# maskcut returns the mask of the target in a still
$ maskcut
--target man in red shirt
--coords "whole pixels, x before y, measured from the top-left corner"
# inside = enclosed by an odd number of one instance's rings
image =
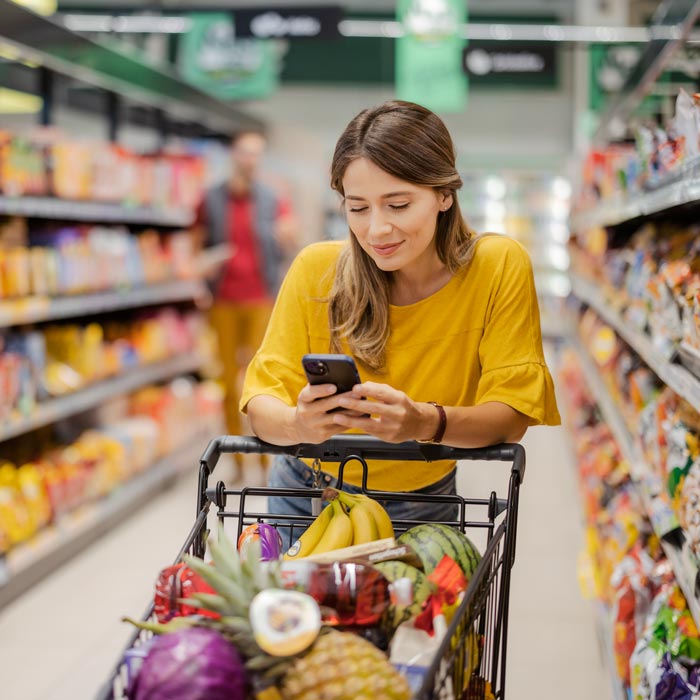
[[[217,332],[226,393],[225,408],[228,433],[234,435],[241,434],[241,416],[238,409],[242,376],[249,361],[261,342],[281,279],[283,262],[296,246],[296,228],[291,203],[258,177],[259,166],[266,147],[265,136],[258,132],[242,132],[233,139],[231,146],[231,171],[228,181],[210,190],[203,204],[200,221],[206,230],[206,239],[209,245],[228,244],[230,254],[213,285],[214,302],[211,313],[211,322]]]

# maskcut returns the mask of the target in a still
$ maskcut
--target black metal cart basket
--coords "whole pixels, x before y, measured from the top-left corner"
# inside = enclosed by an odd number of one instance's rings
[[[414,700],[501,700],[505,699],[506,661],[510,576],[515,557],[519,490],[525,472],[525,451],[520,444],[503,444],[486,448],[466,449],[412,442],[389,444],[364,435],[342,435],[317,445],[275,446],[251,437],[225,436],[211,440],[200,460],[196,520],[175,562],[187,553],[204,558],[209,516],[214,514],[219,520],[236,519],[239,535],[245,526],[261,520],[274,521],[277,527],[291,529],[291,541],[307,527],[313,516],[274,514],[251,509],[249,498],[255,496],[283,496],[291,498],[321,498],[324,489],[278,489],[267,487],[246,487],[237,490],[227,488],[223,482],[211,483],[211,476],[222,454],[255,453],[273,455],[279,454],[340,464],[336,488],[342,488],[344,465],[353,460],[363,463],[362,492],[383,502],[396,500],[441,503],[458,507],[458,519],[436,521],[457,528],[466,534],[485,530],[487,544],[481,560],[470,580],[467,590]],[[492,491],[487,498],[465,498],[459,495],[429,495],[416,493],[373,491],[367,488],[367,461],[380,459],[432,462],[438,460],[483,460],[507,462],[511,465],[508,493],[505,500]],[[124,667],[120,661],[98,696],[98,700],[126,700]],[[399,533],[421,523],[409,520],[393,520],[395,531]],[[151,635],[147,631],[136,631],[126,648],[137,646]],[[142,619],[151,619],[154,607],[150,604]],[[227,510],[227,502],[236,503]]]

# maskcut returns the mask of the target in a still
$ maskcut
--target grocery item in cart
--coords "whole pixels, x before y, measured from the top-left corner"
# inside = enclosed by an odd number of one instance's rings
[[[193,627],[160,636],[154,641],[130,691],[130,697],[134,700],[173,700],[177,699],[198,700],[246,700],[245,689],[247,678],[242,659],[235,647],[220,633],[212,629]]]
[[[277,560],[281,557],[282,551],[282,539],[278,530],[272,525],[263,522],[259,522],[250,525],[245,528],[238,539],[238,549],[242,558],[246,558],[248,550],[253,541],[259,541],[260,547],[261,559],[264,561],[272,561]]]
[[[384,508],[375,500],[363,494],[352,494],[327,487],[324,491],[323,500],[331,501],[321,512],[306,530],[284,555],[284,559],[299,559],[309,556],[315,556],[357,545],[361,545],[381,539],[393,538],[394,530],[389,516]]]
[[[385,700],[409,700],[412,694],[406,679],[395,670],[384,654],[371,643],[349,632],[332,631],[321,636],[309,653],[296,662],[285,676],[281,689],[283,700],[309,700],[323,698],[330,700],[355,700],[360,697],[375,698]]]
[[[274,657],[286,657],[298,654],[308,649],[318,636],[321,628],[321,612],[318,604],[311,596],[297,591],[274,589],[260,591],[251,601],[249,617],[255,640],[262,651]]]
[[[324,631],[303,656],[295,656],[285,647],[288,656],[281,658],[258,645],[262,641],[260,619],[267,619],[268,635],[271,628],[270,619],[280,628],[276,632],[283,632],[289,621],[298,622],[288,615],[266,614],[275,610],[275,605],[265,605],[267,612],[261,615],[255,601],[261,600],[257,595],[278,596],[294,592],[278,590],[280,581],[276,563],[264,563],[259,561],[259,543],[253,542],[249,558],[243,561],[221,527],[217,540],[208,541],[213,560],[208,564],[194,557],[185,556],[185,563],[211,585],[214,593],[195,593],[187,600],[193,607],[198,606],[219,614],[221,619],[208,619],[196,616],[174,618],[166,626],[147,623],[136,623],[139,627],[169,636],[182,633],[183,628],[203,627],[221,634],[241,653],[248,668],[268,683],[278,685],[284,700],[325,697],[329,700],[352,700],[364,694],[387,699],[407,700],[411,697],[406,681],[392,666],[385,654],[369,642],[350,632]],[[300,620],[305,631],[309,631],[309,618],[303,614]],[[194,698],[200,696],[184,694],[180,697]],[[140,673],[147,673],[147,662]],[[258,557],[253,556],[256,546]],[[141,683],[139,675],[137,691]]]
[[[346,628],[359,628],[378,625],[390,605],[389,581],[377,567],[355,562],[345,562],[319,563],[308,560],[282,562],[281,573],[285,587],[295,588],[308,594],[321,606],[324,624]]]
[[[199,575],[181,562],[161,570],[155,583],[154,612],[158,623],[166,623],[174,617],[201,614],[219,618],[219,614],[194,606],[188,605],[182,601],[196,593],[214,593],[214,589]]]
[[[446,554],[458,564],[468,579],[472,576],[481,558],[480,553],[468,537],[454,528],[440,523],[424,523],[408,530],[398,538],[398,542],[410,545],[416,552],[422,561],[424,571],[429,574],[436,568]]]
[[[404,562],[393,560],[395,561],[378,562],[375,566],[390,582],[390,604],[384,617],[385,626],[391,630],[395,629],[402,623],[411,619],[419,614],[432,591],[432,587],[424,573],[418,569]]]

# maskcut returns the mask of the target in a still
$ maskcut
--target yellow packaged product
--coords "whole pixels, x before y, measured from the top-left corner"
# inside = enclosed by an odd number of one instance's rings
[[[0,529],[7,533],[10,545],[15,545],[27,539],[32,533],[32,528],[27,508],[19,488],[16,465],[6,462],[0,468]]]
[[[52,293],[49,286],[48,261],[47,249],[42,247],[33,247],[29,249],[30,267],[30,280],[31,294],[39,296],[47,296]]]
[[[31,287],[30,280],[30,261],[28,249],[20,246],[11,248],[6,251],[5,258],[5,284],[8,297],[24,297],[29,295]]]
[[[104,355],[103,351],[104,343],[104,335],[102,327],[99,324],[91,323],[83,329],[82,338],[82,350],[79,356],[76,370],[89,381],[93,381],[105,376],[104,371]]]
[[[32,531],[35,532],[47,525],[51,518],[51,506],[41,470],[33,463],[26,463],[19,468],[17,477],[19,488],[25,502],[31,524]]]

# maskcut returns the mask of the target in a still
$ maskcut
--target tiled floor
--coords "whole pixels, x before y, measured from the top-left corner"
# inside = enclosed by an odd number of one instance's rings
[[[131,629],[119,620],[122,615],[139,616],[148,601],[156,572],[173,558],[183,542],[194,516],[195,473],[191,474],[130,519],[0,613],[0,697],[4,700],[80,700],[94,698],[117,659]],[[560,428],[532,428],[524,441],[529,461],[521,495],[517,553],[512,585],[508,653],[508,700],[603,700],[611,697],[610,685],[601,658],[595,630],[593,606],[579,597],[575,565],[581,542],[579,507],[570,456],[564,434]],[[459,486],[461,494],[487,495],[493,489],[504,494],[508,469],[499,463],[469,463],[460,465]]]

